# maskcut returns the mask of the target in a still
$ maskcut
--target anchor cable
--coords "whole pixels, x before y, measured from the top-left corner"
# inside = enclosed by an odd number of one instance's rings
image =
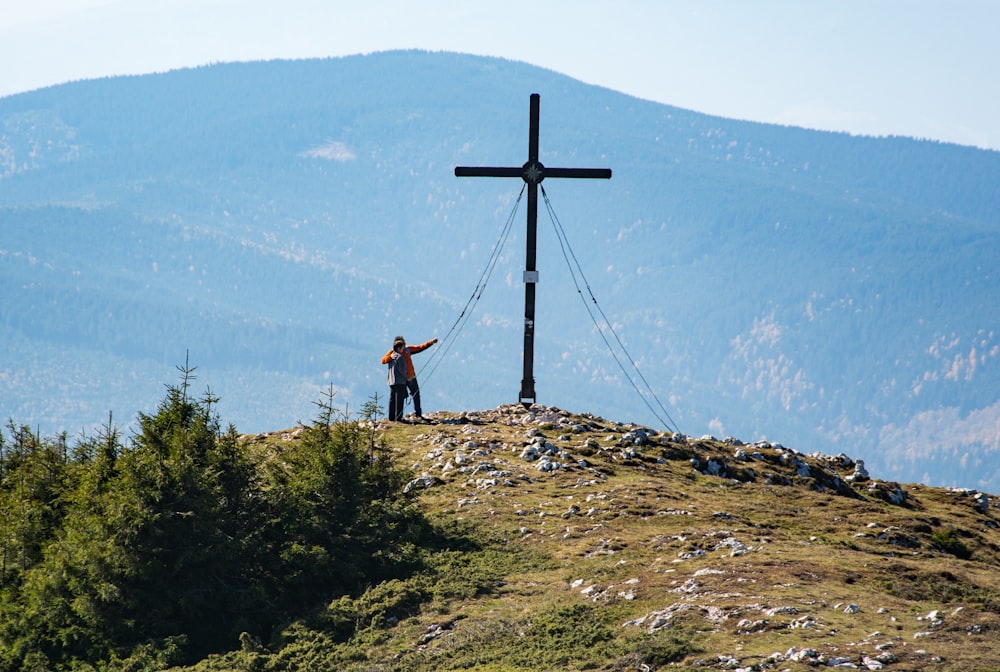
[[[471,316],[472,312],[482,295],[500,258],[504,246],[509,235],[520,203],[524,194],[527,183],[524,183],[519,194],[513,205],[498,239],[493,248],[489,259],[481,274],[476,286],[455,322],[451,327],[445,337],[439,340],[443,345],[431,352],[431,357],[426,360],[417,373],[419,379],[426,367],[431,367],[424,381],[431,377],[454,343]]]
[[[679,433],[677,426],[653,390],[608,319],[594,295],[577,258],[571,247],[567,236],[552,206],[544,187],[539,185],[547,211],[552,222],[562,251],[578,294],[597,330],[612,356],[626,378],[652,414],[667,428],[675,433]],[[625,356],[629,361],[644,385],[649,395],[656,403],[666,419],[659,414],[639,388],[609,342],[604,328],[600,325],[584,296],[576,277],[578,272],[593,303],[603,319],[605,327],[614,337]],[[574,263],[577,270],[573,268]]]

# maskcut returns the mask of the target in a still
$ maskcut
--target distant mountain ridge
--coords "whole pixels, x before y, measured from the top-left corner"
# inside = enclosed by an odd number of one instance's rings
[[[0,99],[0,338],[8,355],[0,371],[0,415],[42,430],[75,432],[104,423],[110,409],[120,423],[151,407],[189,349],[201,382],[221,397],[222,414],[247,433],[285,427],[308,415],[317,390],[331,384],[352,408],[386,387],[378,359],[398,332],[414,342],[448,334],[487,262],[521,186],[515,180],[455,179],[454,165],[520,165],[526,158],[528,94],[541,93],[540,158],[547,165],[613,168],[610,182],[554,180],[543,183],[597,299],[682,432],[778,441],[802,451],[848,452],[892,480],[1000,490],[1000,310],[1000,190],[1000,153],[907,138],[868,138],[722,119],[636,99],[522,63],[447,53],[392,52],[350,58],[218,65],[153,75],[78,82]],[[608,353],[584,309],[541,209],[535,382],[540,402],[655,425]],[[520,379],[524,205],[520,207],[495,273],[468,323],[437,366],[422,373],[425,407],[457,410],[493,407],[516,399]]]

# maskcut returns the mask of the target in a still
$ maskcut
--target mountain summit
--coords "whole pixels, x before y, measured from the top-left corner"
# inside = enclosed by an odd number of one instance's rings
[[[688,436],[548,406],[512,404],[481,411],[430,411],[422,424],[379,420],[376,405],[366,402],[357,421],[335,410],[328,391],[313,422],[284,430],[239,435],[231,425],[224,431],[210,394],[193,401],[189,366],[179,386],[170,387],[154,416],[142,415],[141,430],[127,443],[110,428],[89,442],[40,441],[29,428],[17,433],[0,456],[1,551],[0,594],[0,668],[144,670],[344,670],[525,672],[539,670],[805,670],[817,669],[996,671],[1000,589],[997,500],[981,490],[941,488],[887,481],[850,454],[807,454],[775,443]]]

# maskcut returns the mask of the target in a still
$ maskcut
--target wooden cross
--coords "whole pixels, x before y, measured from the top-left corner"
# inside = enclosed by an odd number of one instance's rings
[[[610,179],[611,169],[565,168],[547,168],[538,161],[539,111],[540,95],[534,92],[530,97],[528,161],[520,167],[455,167],[456,177],[521,177],[528,186],[526,263],[523,279],[525,286],[525,306],[523,372],[519,401],[527,408],[535,401],[533,362],[535,315],[535,286],[538,280],[538,273],[536,269],[536,256],[538,184],[547,177],[584,178],[597,178]]]

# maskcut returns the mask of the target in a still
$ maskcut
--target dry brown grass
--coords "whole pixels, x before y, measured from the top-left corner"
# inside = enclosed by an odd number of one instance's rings
[[[972,496],[924,486],[902,485],[906,503],[894,505],[869,492],[870,482],[845,483],[853,467],[767,445],[743,446],[747,460],[735,458],[741,447],[714,440],[673,441],[671,434],[654,434],[646,445],[622,446],[622,436],[633,428],[596,418],[536,407],[533,415],[513,406],[477,413],[433,413],[433,425],[380,424],[399,464],[441,479],[420,495],[420,507],[434,518],[468,521],[496,546],[523,554],[523,564],[509,569],[496,589],[468,599],[434,599],[393,627],[387,639],[367,651],[368,661],[383,661],[377,669],[530,669],[501,652],[513,642],[545,642],[529,637],[545,614],[564,613],[598,621],[594,631],[620,639],[619,655],[601,661],[574,654],[565,659],[562,669],[643,669],[642,643],[654,624],[685,635],[701,650],[676,663],[681,667],[802,670],[835,658],[859,667],[881,655],[886,670],[1000,670],[1000,653],[995,645],[1000,625],[1000,553],[997,509],[981,512]],[[563,467],[546,473],[520,455],[534,429],[563,452]],[[423,632],[443,619],[451,623],[446,635],[421,643]],[[703,473],[710,459],[726,466],[722,476]],[[817,653],[798,660],[785,654],[808,649]],[[472,473],[482,463],[492,468]]]

